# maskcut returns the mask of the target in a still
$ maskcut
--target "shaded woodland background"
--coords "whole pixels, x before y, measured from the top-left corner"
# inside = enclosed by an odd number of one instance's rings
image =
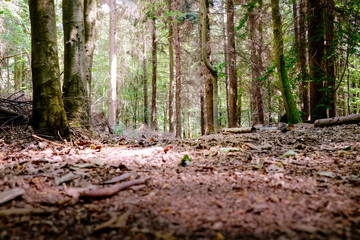
[[[253,124],[277,121],[286,113],[275,61],[276,51],[272,34],[277,26],[282,34],[283,45],[281,49],[289,86],[301,114],[302,121],[313,121],[319,118],[341,116],[359,112],[360,97],[359,76],[359,23],[360,12],[358,0],[324,1],[279,1],[281,24],[273,25],[272,12],[276,3],[264,0],[248,1],[216,0],[203,2],[208,8],[207,55],[217,74],[217,81],[211,78],[204,66],[201,49],[201,28],[202,12],[199,1],[186,0],[160,1],[123,0],[119,1],[96,1],[95,47],[91,72],[92,77],[90,91],[92,112],[104,111],[116,132],[121,133],[127,129],[137,129],[145,123],[151,128],[173,133],[178,125],[177,137],[194,137],[218,131],[218,127],[235,126],[248,126]],[[15,99],[19,92],[24,92],[27,100],[32,100],[31,49],[31,32],[28,0],[1,0],[0,11],[0,86],[2,99]],[[64,86],[64,59],[63,2],[55,0],[57,43],[59,51],[60,81]],[[111,72],[111,60],[116,68]],[[111,36],[115,45],[110,46]],[[108,31],[111,27],[117,31]]]

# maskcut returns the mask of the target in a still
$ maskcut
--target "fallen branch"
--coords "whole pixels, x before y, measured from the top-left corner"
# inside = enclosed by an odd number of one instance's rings
[[[252,132],[256,130],[254,127],[244,127],[240,128],[223,128],[222,131],[224,133],[248,133]]]
[[[62,144],[56,143],[46,139],[40,137],[36,135],[33,135],[31,136],[39,140],[47,142],[56,146],[60,146],[61,147],[66,148],[66,146]]]
[[[124,189],[128,188],[132,186],[142,184],[149,180],[151,178],[149,177],[145,177],[147,178],[137,179],[133,180],[117,184],[110,187],[103,188],[99,189],[94,189],[87,192],[82,193],[81,196],[83,198],[104,198],[112,196],[117,193]]]
[[[353,124],[360,123],[360,114],[353,114],[348,116],[329,118],[316,120],[314,123],[314,126],[317,127],[331,126],[335,125],[348,124]]]

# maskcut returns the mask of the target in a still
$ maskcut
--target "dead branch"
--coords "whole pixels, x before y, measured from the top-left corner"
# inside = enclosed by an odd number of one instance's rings
[[[337,125],[346,124],[355,124],[360,123],[360,114],[353,114],[348,116],[329,118],[316,120],[314,123],[314,126],[317,127],[321,127]]]
[[[142,184],[146,182],[150,179],[150,177],[146,177],[146,178],[137,179],[121,183],[114,185],[113,186],[99,189],[94,189],[87,192],[82,193],[81,197],[86,198],[104,198],[112,196],[117,193],[124,189],[128,188],[132,186]]]
[[[40,137],[36,135],[33,135],[31,136],[39,140],[47,142],[56,146],[60,146],[61,147],[66,148],[66,146],[61,144],[57,143],[51,141]]]

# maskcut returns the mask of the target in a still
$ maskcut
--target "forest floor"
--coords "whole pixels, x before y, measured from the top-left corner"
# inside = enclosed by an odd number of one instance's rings
[[[72,144],[63,142],[59,145],[35,139],[30,131],[12,129],[0,135],[0,239],[161,239],[165,240],[182,239],[360,239],[360,127],[356,125],[346,125],[315,129],[312,124],[298,124],[285,133],[274,130],[237,134],[219,134],[181,140],[169,139],[161,135],[147,136],[141,133],[132,137],[113,136],[104,141],[84,138],[74,139]]]

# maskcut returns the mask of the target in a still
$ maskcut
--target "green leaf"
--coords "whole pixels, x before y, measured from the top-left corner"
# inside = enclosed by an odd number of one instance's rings
[[[182,158],[180,163],[179,166],[181,166],[186,167],[190,165],[192,160],[186,153],[183,158]]]
[[[0,11],[0,14],[3,14],[4,12],[5,11]]]
[[[281,156],[280,158],[286,158],[291,156],[295,156],[297,154],[292,150],[290,150],[288,151]]]
[[[229,147],[227,148],[220,148],[220,151],[226,153],[237,151],[240,151],[240,148]]]

